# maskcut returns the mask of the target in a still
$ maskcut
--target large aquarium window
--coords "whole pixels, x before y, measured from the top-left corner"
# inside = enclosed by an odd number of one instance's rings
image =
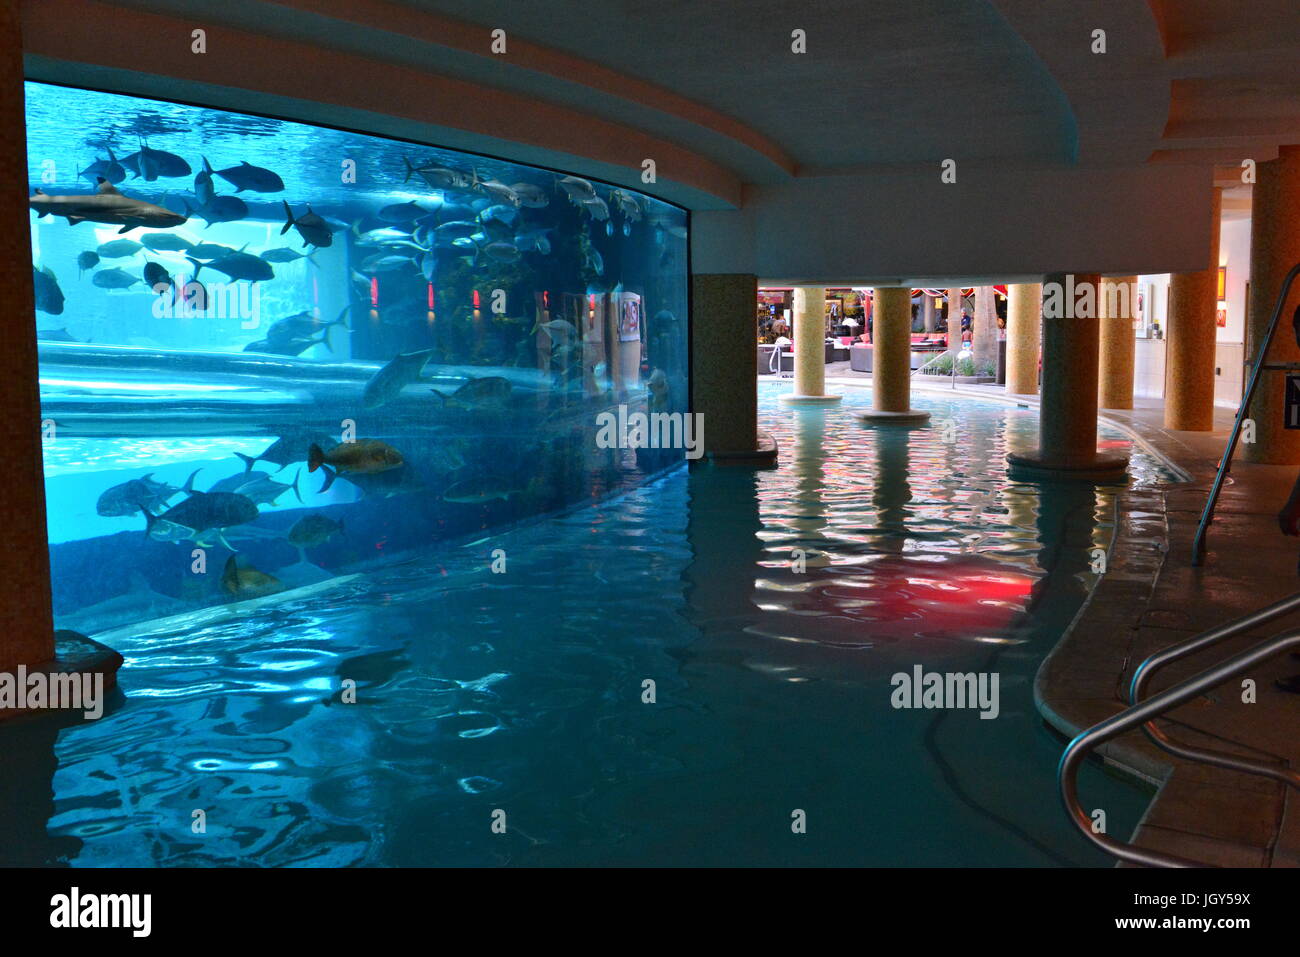
[[[501,528],[608,496],[681,462],[683,451],[600,440],[611,415],[687,411],[686,215],[681,209],[637,192],[501,160],[294,122],[31,82],[26,85],[32,243],[50,548],[56,623],[85,633],[314,584],[418,549],[480,542]]]

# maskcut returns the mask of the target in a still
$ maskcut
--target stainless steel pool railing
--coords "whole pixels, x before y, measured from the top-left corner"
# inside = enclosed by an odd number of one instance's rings
[[[1225,452],[1218,465],[1216,477],[1199,522],[1192,549],[1192,566],[1201,566],[1205,556],[1205,542],[1209,525],[1213,520],[1215,507],[1227,475],[1255,392],[1263,372],[1267,370],[1300,370],[1300,364],[1290,363],[1266,363],[1265,359],[1273,340],[1281,314],[1295,279],[1300,272],[1299,262],[1287,274],[1283,282],[1265,335],[1251,364],[1252,370],[1248,386],[1239,406]]]
[[[1148,657],[1135,671],[1130,687],[1129,702],[1134,706],[1140,702],[1155,672],[1176,660],[1278,619],[1300,608],[1300,593],[1296,593],[1225,624],[1168,647]],[[1300,788],[1300,774],[1278,765],[1252,761],[1241,757],[1214,750],[1193,748],[1174,741],[1153,721],[1143,724],[1143,730],[1152,742],[1167,752],[1188,760],[1199,761],[1223,768],[1272,778],[1292,787]]]
[[[1062,756],[1058,769],[1058,785],[1067,814],[1088,840],[1105,852],[1130,863],[1156,867],[1193,867],[1206,865],[1184,858],[1138,847],[1093,830],[1092,820],[1079,803],[1077,775],[1080,765],[1095,748],[1162,715],[1259,664],[1300,646],[1300,628],[1270,638],[1143,701],[1134,703],[1119,713],[1083,731],[1070,742]],[[1202,648],[1285,613],[1277,607],[1297,600],[1293,597],[1243,619],[1167,649],[1170,654],[1158,663],[1165,664],[1197,648]],[[1215,753],[1214,763],[1224,766],[1222,759],[1237,761],[1232,757]],[[1184,749],[1195,760],[1201,760],[1201,752]],[[1139,672],[1152,670],[1145,661]],[[1261,773],[1258,765],[1251,773]]]

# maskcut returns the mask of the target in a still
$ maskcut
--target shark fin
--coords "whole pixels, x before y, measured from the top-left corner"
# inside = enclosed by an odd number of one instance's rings
[[[97,176],[97,192],[100,194],[117,194],[120,192],[105,177]]]

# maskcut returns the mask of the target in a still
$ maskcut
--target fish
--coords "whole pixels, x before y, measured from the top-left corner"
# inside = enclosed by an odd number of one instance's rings
[[[249,212],[248,208],[244,201],[234,196],[215,195],[197,210],[193,209],[186,200],[182,202],[188,216],[196,217],[205,220],[205,229],[214,224],[239,221],[247,217]]]
[[[478,223],[463,221],[453,221],[442,224],[433,230],[435,243],[446,245],[456,239],[471,237],[480,232],[481,227]]]
[[[604,200],[598,197],[593,197],[580,201],[581,208],[588,212],[595,221],[603,222],[609,219],[610,215],[608,206]]]
[[[494,221],[512,227],[518,222],[519,212],[515,207],[503,204],[495,204],[480,211],[477,216],[478,221],[485,224]]]
[[[302,312],[276,321],[267,329],[265,337],[269,343],[287,343],[295,339],[307,338],[318,332],[323,332],[336,325],[343,325],[346,330],[345,316],[353,305],[348,303],[333,322],[323,323],[309,312]]]
[[[410,494],[424,489],[424,484],[419,475],[410,465],[404,465],[397,468],[370,474],[354,473],[343,476],[345,480],[357,487],[368,497],[387,498],[403,494]]]
[[[240,453],[233,453],[245,464],[245,471],[251,470],[256,462],[265,461],[278,466],[282,469],[296,462],[306,462],[310,445],[317,444],[324,445],[334,441],[326,434],[306,429],[293,429],[281,434],[262,452],[256,456],[250,456]]]
[[[552,340],[573,336],[577,335],[577,329],[571,322],[561,319],[556,319],[541,323],[540,314],[529,334],[533,335],[540,329],[545,331]]]
[[[424,366],[432,355],[434,350],[429,349],[397,355],[374,374],[365,386],[363,394],[363,406],[367,409],[378,408],[398,397],[405,386],[418,381]]]
[[[280,176],[270,169],[252,165],[245,161],[241,161],[240,165],[217,171],[215,173],[235,186],[237,192],[245,190],[256,192],[267,193],[283,191],[285,186]]]
[[[443,501],[456,504],[483,504],[498,499],[507,502],[512,495],[521,494],[522,490],[515,487],[509,480],[502,478],[483,477],[455,483],[443,493]]]
[[[259,471],[245,471],[222,479],[209,488],[208,492],[231,492],[247,497],[257,505],[264,504],[274,505],[279,497],[287,491],[292,490],[300,503],[303,501],[298,483],[299,472],[291,484],[276,482],[266,473]]]
[[[264,261],[272,263],[285,263],[292,262],[302,259],[306,259],[314,266],[318,266],[314,257],[315,253],[302,254],[288,247],[278,247],[258,254]]]
[[[398,468],[405,463],[400,452],[386,443],[373,439],[361,439],[352,442],[340,443],[326,453],[319,445],[310,445],[308,459],[308,472],[324,469],[327,478],[320,490],[321,494],[329,489],[338,474],[372,474]]]
[[[195,178],[194,185],[194,193],[200,206],[205,206],[211,202],[215,196],[215,188],[212,181],[213,170],[207,158],[203,156],[203,168]]]
[[[77,176],[87,178],[94,182],[101,178],[115,184],[122,182],[126,177],[126,170],[115,156],[111,147],[107,147],[108,159],[98,159],[90,164],[86,169],[81,171]]]
[[[466,174],[453,170],[431,164],[417,167],[404,155],[403,160],[406,172],[403,182],[409,181],[411,175],[418,175],[433,189],[464,189],[470,186],[471,180]]]
[[[141,236],[141,242],[144,247],[155,252],[171,251],[176,252],[191,252],[197,247],[183,238],[172,233],[152,233]]]
[[[411,240],[412,232],[391,225],[367,230],[361,230],[361,220],[357,220],[352,226],[351,231],[358,243],[370,245],[378,244],[389,241]]]
[[[588,181],[577,176],[565,176],[557,181],[557,186],[564,191],[570,200],[576,205],[580,204],[585,200],[596,197],[595,187]]]
[[[517,234],[514,240],[516,247],[522,252],[537,252],[545,255],[550,253],[551,245],[547,233],[551,232],[551,228],[539,228],[525,231]]]
[[[36,310],[52,315],[58,315],[64,313],[65,297],[52,270],[47,267],[37,268],[33,265],[33,285]]]
[[[234,554],[226,561],[221,580],[222,588],[229,594],[238,598],[252,598],[261,597],[283,591],[285,587],[279,579],[251,567],[239,568]]]
[[[312,513],[301,518],[290,528],[287,537],[288,542],[299,550],[300,558],[305,561],[304,549],[323,544],[337,534],[342,534],[344,530],[342,521],[335,521],[320,513]]]
[[[173,212],[163,207],[128,197],[120,192],[107,180],[100,176],[96,193],[89,194],[48,195],[38,188],[29,198],[29,207],[37,212],[38,216],[56,215],[65,217],[71,226],[86,221],[122,226],[118,232],[123,233],[139,227],[163,228],[181,225],[188,217]]]
[[[201,261],[208,262],[225,257],[235,252],[234,248],[212,243],[200,243],[190,249],[188,256]]]
[[[628,220],[636,222],[642,219],[642,209],[635,197],[622,190],[614,189],[611,194],[611,198],[619,212]]]
[[[276,341],[265,338],[247,344],[242,351],[246,352],[263,353],[291,357],[296,357],[308,349],[318,345],[324,345],[331,353],[333,350],[326,331],[317,338],[309,338],[297,337]]]
[[[127,289],[141,280],[119,268],[101,269],[93,275],[92,281],[95,286],[108,289]]]
[[[304,246],[311,245],[318,247],[327,247],[332,244],[333,236],[329,225],[323,218],[313,212],[311,206],[307,206],[307,213],[295,218],[287,201],[283,201],[286,222],[281,230],[281,236],[292,227],[297,229],[304,242]]]
[[[464,409],[473,409],[488,406],[501,406],[509,399],[512,388],[510,381],[502,377],[491,376],[471,379],[449,395],[435,389],[431,390],[441,401],[444,407],[455,406]]]
[[[192,169],[183,158],[175,154],[151,148],[142,143],[138,151],[122,159],[120,164],[130,172],[151,182],[159,177],[178,177],[191,175]]]
[[[385,253],[380,253],[369,257],[360,264],[357,271],[366,275],[371,275],[382,272],[387,272],[410,267],[414,265],[414,260],[408,255]]]
[[[220,258],[204,263],[190,256],[185,257],[195,266],[193,278],[197,279],[200,271],[205,266],[225,274],[233,281],[244,280],[253,282],[274,279],[274,273],[271,264],[259,257],[239,250],[231,252]]]
[[[669,389],[666,375],[662,369],[656,367],[647,381],[647,389],[650,395],[649,408],[653,411],[665,411],[667,407]]]
[[[151,288],[154,292],[160,295],[169,290],[172,286],[171,276],[161,264],[150,261],[145,264],[143,271],[143,277],[145,284]]]
[[[195,469],[181,487],[176,487],[154,480],[152,472],[141,478],[128,480],[110,488],[100,495],[96,504],[97,515],[108,517],[124,517],[134,515],[142,509],[151,512],[163,508],[171,497],[182,492],[188,495],[192,493],[194,479],[201,469]]]
[[[125,258],[134,255],[144,248],[142,244],[130,239],[120,239],[103,243],[95,250],[101,259]]]
[[[142,508],[146,521],[146,535],[151,535],[161,521],[186,530],[185,539],[192,540],[201,545],[205,544],[208,533],[212,533],[216,540],[226,547],[230,547],[222,535],[224,529],[254,521],[259,514],[255,503],[246,496],[229,492],[196,492],[158,516]]]
[[[90,251],[84,251],[77,256],[77,263],[79,270],[79,278],[83,277],[85,271],[92,269],[100,262],[100,258],[97,253]]]
[[[532,208],[543,208],[549,205],[549,196],[542,188],[528,183],[519,182],[511,185],[511,188],[518,198],[521,206]]]
[[[518,262],[521,256],[520,250],[511,242],[495,241],[479,247],[479,251],[486,255],[491,259],[505,263],[511,263]]]
[[[401,223],[410,222],[426,215],[430,211],[413,201],[389,205],[380,209],[377,214],[378,219],[386,223]]]
[[[510,187],[496,179],[481,179],[476,168],[472,175],[470,189],[480,189],[497,201],[516,206],[520,204],[519,197]]]
[[[129,574],[130,584],[127,591],[114,597],[79,609],[71,615],[56,616],[59,628],[67,628],[91,634],[123,625],[166,617],[192,610],[193,604],[153,590],[146,579],[136,570]]]
[[[583,268],[595,273],[595,275],[600,276],[604,274],[604,263],[603,258],[598,250],[590,246],[584,254]]]

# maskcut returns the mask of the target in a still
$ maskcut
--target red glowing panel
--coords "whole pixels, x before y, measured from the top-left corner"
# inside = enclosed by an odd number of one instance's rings
[[[472,304],[475,309],[480,308],[481,303],[479,291],[476,289],[472,291]]]
[[[429,311],[433,311],[435,306],[435,292],[433,284],[429,283],[427,287],[427,304]]]
[[[370,285],[370,301],[372,306],[378,306],[379,302],[379,290],[378,277],[372,275]]]

